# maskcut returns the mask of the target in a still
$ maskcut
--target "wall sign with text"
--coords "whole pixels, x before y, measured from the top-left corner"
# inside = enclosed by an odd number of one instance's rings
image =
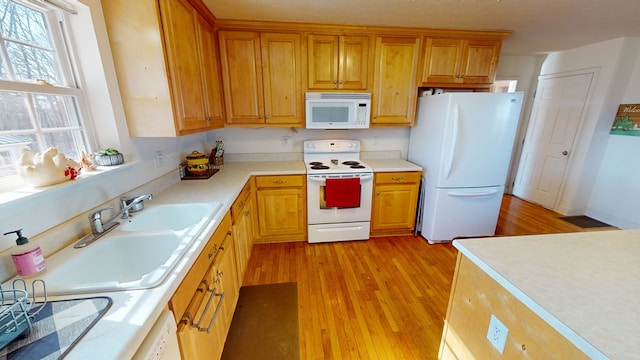
[[[621,104],[619,107],[611,129],[610,134],[617,135],[640,136],[640,104]]]

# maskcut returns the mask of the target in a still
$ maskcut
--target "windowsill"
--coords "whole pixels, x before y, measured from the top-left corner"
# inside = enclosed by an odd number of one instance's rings
[[[80,185],[89,185],[101,180],[106,176],[116,175],[134,166],[137,162],[136,161],[114,166],[100,166],[96,171],[86,172],[83,171],[80,176],[73,180],[69,180],[58,184],[42,187],[25,187],[7,191],[0,194],[0,210],[4,210],[5,207],[19,204],[25,202],[34,202],[44,197],[55,196],[57,193],[68,192]]]

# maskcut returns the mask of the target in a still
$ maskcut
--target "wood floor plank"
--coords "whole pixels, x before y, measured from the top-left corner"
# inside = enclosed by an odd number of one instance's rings
[[[301,359],[436,359],[454,272],[457,250],[450,244],[429,245],[422,237],[396,236],[359,241],[320,244],[288,243],[254,244],[243,285],[253,285],[294,281],[298,282]],[[510,196],[504,196],[496,234],[502,236],[583,231],[582,229],[558,219],[559,214]]]

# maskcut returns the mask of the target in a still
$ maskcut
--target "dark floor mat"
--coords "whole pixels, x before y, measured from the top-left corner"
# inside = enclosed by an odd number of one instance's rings
[[[605,223],[589,217],[587,216],[582,215],[578,216],[574,216],[558,217],[560,219],[582,228],[592,228],[607,227],[611,227],[611,225]]]
[[[241,287],[238,302],[226,340],[222,356],[222,360],[243,360],[247,359],[264,360],[300,360],[297,286],[297,282],[284,283]]]

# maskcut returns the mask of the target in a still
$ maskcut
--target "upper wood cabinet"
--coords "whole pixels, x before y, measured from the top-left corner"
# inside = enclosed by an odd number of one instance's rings
[[[416,100],[417,86],[415,82],[417,71],[419,53],[420,37],[391,37],[381,36],[376,38],[375,55],[374,81],[372,98],[371,125],[387,125],[404,126],[413,124]]]
[[[245,31],[231,31],[221,30],[219,34],[220,51],[227,118],[225,123],[233,125],[249,125],[264,124],[284,126],[301,126],[303,121],[303,98],[301,60],[301,38],[300,34],[284,33],[265,33]]]
[[[307,59],[308,67],[308,90],[367,90],[369,85],[368,77],[371,60],[369,51],[371,39],[369,36],[348,36],[309,34],[307,40],[308,55]]]
[[[224,116],[215,31],[205,16],[201,14],[186,0],[148,0],[136,1],[134,6],[127,0],[111,0],[102,2],[111,47],[130,134],[135,137],[163,137],[184,135],[222,127]]]
[[[487,85],[493,82],[497,68],[501,44],[501,40],[491,39],[425,38],[422,72],[420,81],[423,86],[435,86],[451,84],[458,85]]]

